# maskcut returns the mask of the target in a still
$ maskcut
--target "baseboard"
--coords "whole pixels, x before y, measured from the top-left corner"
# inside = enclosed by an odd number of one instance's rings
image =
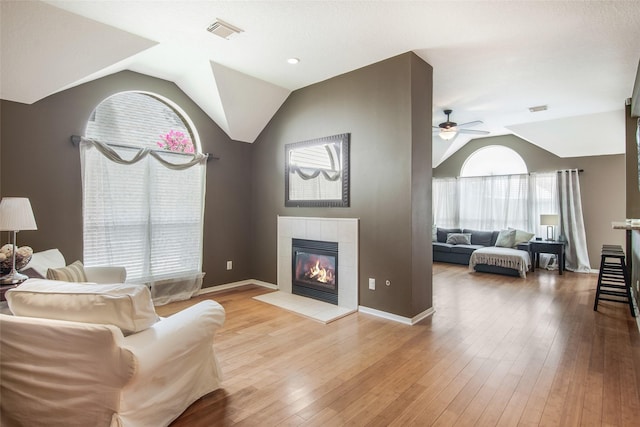
[[[394,321],[411,326],[419,322],[425,318],[432,315],[435,311],[433,307],[429,308],[426,310],[411,318],[406,317],[367,307],[363,306],[359,306],[359,311],[363,313],[370,314],[385,319]]]
[[[275,290],[279,289],[278,286],[270,283],[254,279],[245,280],[219,285],[203,288],[199,291],[197,295],[201,295],[236,288],[248,285],[256,285]]]

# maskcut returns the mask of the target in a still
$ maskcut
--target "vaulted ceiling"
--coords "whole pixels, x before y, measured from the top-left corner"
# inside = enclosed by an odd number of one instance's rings
[[[451,119],[459,123],[481,120],[485,123],[474,129],[488,130],[491,136],[514,134],[561,157],[624,153],[624,102],[631,94],[640,55],[640,4],[636,1],[586,2],[564,1],[537,2],[453,1],[145,1],[1,1],[0,99],[30,104],[59,91],[126,69],[173,81],[234,140],[252,143],[292,91],[411,50],[434,67],[433,126],[445,120],[443,109],[454,109]],[[454,141],[433,140],[434,167],[470,140],[461,134]],[[244,30],[228,39],[217,37],[205,29],[218,18]],[[547,111],[530,113],[529,106],[548,105]],[[301,60],[294,66],[285,61],[294,56]]]

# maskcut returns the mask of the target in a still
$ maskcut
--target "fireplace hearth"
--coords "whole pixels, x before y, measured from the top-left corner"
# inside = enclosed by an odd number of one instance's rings
[[[338,243],[294,238],[292,242],[292,293],[303,296],[338,305]]]

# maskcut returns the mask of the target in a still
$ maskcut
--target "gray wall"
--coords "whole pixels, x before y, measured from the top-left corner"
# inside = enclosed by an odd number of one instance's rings
[[[460,170],[467,157],[479,148],[490,145],[504,145],[518,152],[527,165],[529,172],[545,172],[571,168],[585,169],[580,176],[583,211],[591,268],[598,269],[600,261],[600,252],[602,244],[625,244],[624,233],[611,229],[611,223],[625,218],[625,155],[619,155],[561,158],[522,139],[511,135],[472,140],[435,169],[433,173],[433,177],[450,177],[459,176]]]
[[[432,284],[430,231],[431,209],[431,167],[431,132],[432,68],[412,53],[407,53],[293,92],[252,147],[253,190],[252,205],[254,230],[251,245],[253,249],[254,278],[276,284],[277,215],[315,217],[354,217],[360,219],[360,263],[359,300],[361,305],[407,317],[411,317],[431,307]],[[347,208],[284,208],[284,144],[333,135],[341,133],[351,133],[351,206]],[[376,278],[377,286],[375,291],[368,290],[367,279]],[[384,286],[386,280],[391,280],[391,287]]]
[[[0,196],[30,197],[38,227],[38,231],[23,231],[18,234],[18,245],[30,245],[37,251],[58,247],[69,262],[82,258],[82,229],[80,160],[78,150],[69,140],[71,134],[82,135],[90,114],[101,101],[114,93],[130,90],[140,90],[156,93],[175,101],[192,119],[199,133],[204,151],[220,156],[220,160],[209,161],[207,172],[207,187],[204,232],[204,285],[208,286],[247,279],[250,275],[249,231],[247,225],[251,220],[249,207],[250,197],[250,145],[233,141],[173,83],[130,72],[122,72],[53,95],[31,105],[2,101],[0,105],[0,133],[1,149]],[[226,271],[226,260],[233,260],[233,270]]]

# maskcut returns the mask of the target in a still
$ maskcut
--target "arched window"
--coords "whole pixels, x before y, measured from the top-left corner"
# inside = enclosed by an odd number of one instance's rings
[[[499,175],[524,174],[528,172],[526,164],[520,155],[516,152],[508,147],[496,145],[482,147],[470,155],[463,164],[460,175],[462,177]]]
[[[91,114],[81,145],[83,191],[83,221],[84,261],[87,266],[118,265],[127,267],[127,282],[149,284],[156,305],[190,297],[202,287],[202,256],[206,158],[200,154],[197,132],[188,117],[175,104],[157,95],[139,92],[122,92],[102,101]]]

